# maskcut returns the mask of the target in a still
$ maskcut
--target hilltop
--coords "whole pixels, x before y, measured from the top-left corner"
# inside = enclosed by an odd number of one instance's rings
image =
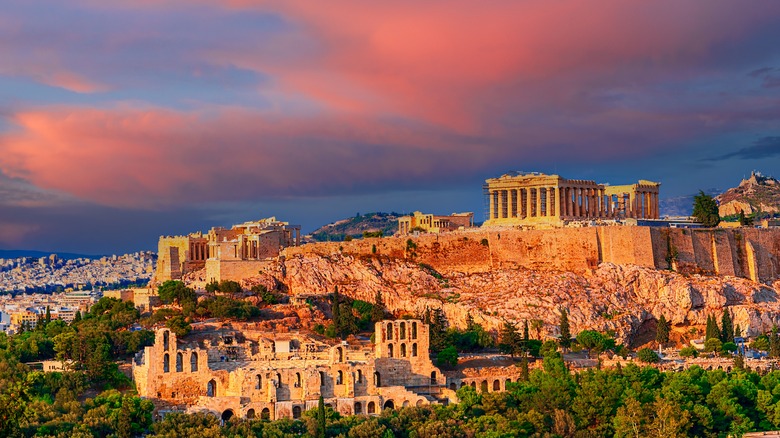
[[[729,189],[725,192],[717,196],[716,199],[719,203],[719,213],[721,217],[736,215],[741,211],[746,215],[754,214],[759,212],[768,213],[775,213],[780,212],[780,181],[770,176],[764,176],[759,172],[753,171],[748,179],[743,179],[737,187]]]
[[[384,236],[389,236],[396,232],[398,227],[398,219],[403,214],[396,213],[373,212],[362,215],[358,213],[353,217],[340,220],[323,226],[319,228],[312,233],[312,238],[316,241],[342,241],[346,236],[361,237],[364,232],[376,232],[381,231]]]

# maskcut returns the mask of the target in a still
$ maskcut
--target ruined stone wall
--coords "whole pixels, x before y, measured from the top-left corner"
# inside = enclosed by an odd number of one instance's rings
[[[189,237],[185,236],[168,236],[166,237],[160,237],[158,244],[158,257],[155,278],[158,282],[175,279],[180,279],[184,268],[183,264],[187,259],[187,253],[189,250]]]
[[[487,272],[495,268],[521,268],[582,273],[595,268],[601,262],[664,269],[672,269],[685,273],[728,276],[740,276],[764,282],[777,279],[780,274],[780,229],[682,229],[633,226],[601,226],[603,227],[561,228],[546,230],[526,230],[508,229],[474,230],[433,235],[359,239],[348,242],[325,242],[287,248],[282,253],[288,257],[310,254],[327,256],[340,253],[357,257],[381,255],[429,265],[442,274]]]
[[[263,260],[224,260],[210,259],[205,262],[206,270],[206,277],[207,281],[218,281],[228,280],[239,281],[243,279],[257,275],[263,269],[275,263],[273,261]]]

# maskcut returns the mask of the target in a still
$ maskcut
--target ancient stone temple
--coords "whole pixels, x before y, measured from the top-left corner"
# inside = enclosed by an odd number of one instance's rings
[[[273,217],[235,225],[229,229],[214,227],[205,236],[202,232],[192,233],[186,236],[161,236],[158,243],[158,258],[155,279],[159,282],[174,279],[181,279],[184,274],[206,267],[207,280],[219,280],[242,278],[248,273],[255,274],[262,264],[278,256],[282,248],[300,245],[300,226],[278,221]]]
[[[385,321],[375,323],[376,344],[364,343],[357,345],[345,342],[329,345],[302,334],[241,331],[218,329],[187,335],[187,341],[180,340],[170,330],[162,329],[156,332],[155,343],[137,354],[133,363],[133,375],[139,396],[153,399],[174,409],[209,412],[226,419],[236,415],[245,418],[299,418],[303,411],[317,407],[319,398],[342,414],[378,414],[382,409],[428,404],[452,399],[456,394],[446,386],[446,377],[432,363],[428,355],[429,343],[428,326],[417,320]]]
[[[658,201],[660,183],[642,180],[634,184],[613,186],[588,180],[570,180],[557,175],[550,175],[534,172],[532,173],[513,173],[486,180],[485,189],[489,204],[489,215],[484,225],[535,225],[539,224],[562,225],[571,221],[636,218],[641,219],[659,219]]]

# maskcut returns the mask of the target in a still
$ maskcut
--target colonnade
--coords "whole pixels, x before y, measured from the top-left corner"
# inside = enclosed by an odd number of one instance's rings
[[[559,187],[551,186],[530,187],[511,189],[495,189],[489,191],[490,209],[490,219],[501,219],[518,218],[522,219],[537,218],[584,219],[597,218],[642,218],[655,219],[659,217],[657,191],[640,189],[627,193],[608,193],[608,189],[603,186],[564,185]]]
[[[205,239],[202,241],[190,241],[189,258],[190,261],[204,261],[209,258],[208,243]]]

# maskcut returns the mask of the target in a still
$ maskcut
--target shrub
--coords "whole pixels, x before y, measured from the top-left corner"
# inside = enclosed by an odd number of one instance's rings
[[[637,353],[637,358],[641,361],[645,363],[655,363],[660,361],[660,358],[656,352],[649,348],[641,348]]]
[[[720,340],[721,339],[714,338],[710,338],[712,339],[708,339],[705,343],[705,352],[718,352],[722,351],[722,344]]]
[[[694,358],[698,356],[698,352],[695,347],[689,346],[688,346],[681,349],[679,355],[682,357],[692,357]]]

